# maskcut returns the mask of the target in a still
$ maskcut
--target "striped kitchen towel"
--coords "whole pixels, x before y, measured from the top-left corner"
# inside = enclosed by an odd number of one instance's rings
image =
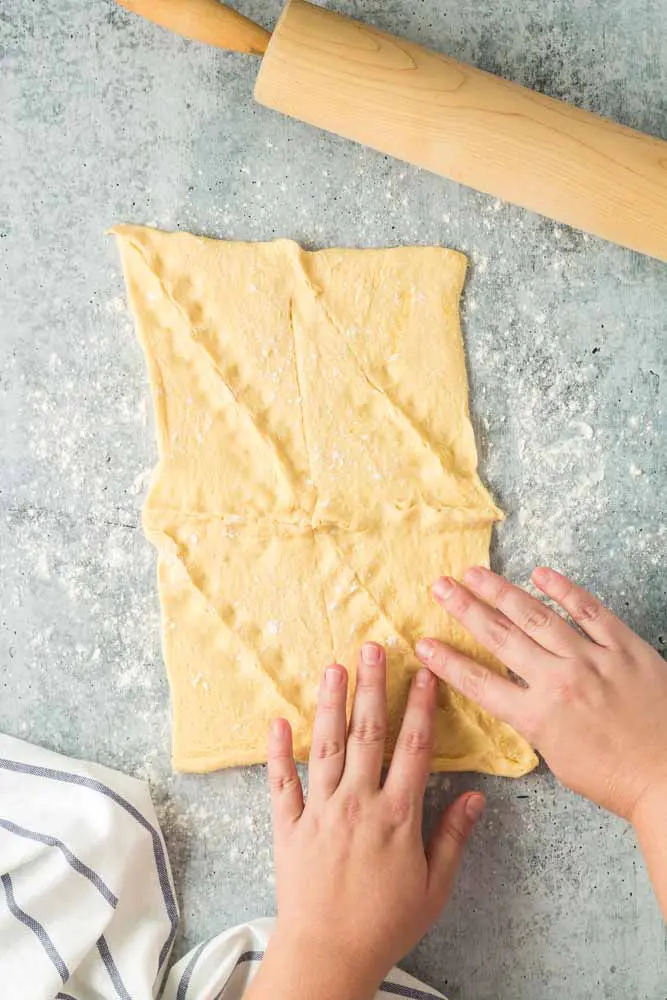
[[[178,911],[168,857],[146,784],[96,764],[72,760],[0,734],[0,980],[3,1000],[239,1000],[261,961],[272,927],[271,920],[260,920],[226,931],[197,947],[169,970],[171,951],[178,925]],[[378,999],[438,1000],[440,995],[395,969],[383,984]]]

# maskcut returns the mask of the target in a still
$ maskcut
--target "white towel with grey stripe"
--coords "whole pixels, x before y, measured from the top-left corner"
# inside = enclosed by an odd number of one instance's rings
[[[168,857],[146,784],[96,764],[73,760],[0,734],[0,977],[2,1000],[218,1000],[239,1000],[260,964],[273,926],[271,920],[260,920],[234,928],[203,943],[170,968],[171,951],[178,927],[178,911]],[[378,1000],[391,996],[419,1000],[438,1000],[440,995],[396,969],[382,985]]]

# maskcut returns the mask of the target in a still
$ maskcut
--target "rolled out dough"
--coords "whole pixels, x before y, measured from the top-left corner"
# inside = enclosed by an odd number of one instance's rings
[[[224,242],[130,226],[116,228],[133,317],[147,360],[156,417],[160,459],[144,509],[144,528],[158,551],[164,653],[173,699],[173,762],[177,770],[200,771],[264,761],[267,725],[278,714],[291,721],[298,758],[307,757],[320,673],[327,663],[338,660],[354,670],[359,643],[371,638],[387,646],[391,749],[399,726],[410,678],[417,667],[413,646],[421,635],[438,635],[498,670],[497,663],[431,601],[430,584],[442,572],[459,578],[470,564],[487,563],[492,524],[502,516],[479,479],[457,309],[467,264],[461,254],[438,248],[304,251],[288,240],[262,244]],[[443,685],[440,690],[434,770],[476,770],[518,777],[536,766],[533,750],[511,729]]]

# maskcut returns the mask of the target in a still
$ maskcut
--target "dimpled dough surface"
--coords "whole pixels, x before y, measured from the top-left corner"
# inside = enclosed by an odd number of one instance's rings
[[[285,716],[293,726],[297,757],[306,759],[321,669],[335,659],[354,670],[357,647],[368,638],[387,646],[391,744],[395,740],[410,680],[418,665],[413,650],[420,635],[436,634],[498,670],[502,668],[432,602],[429,585],[442,572],[459,578],[470,564],[487,562],[492,525],[501,515],[478,477],[458,310],[466,264],[463,255],[439,248],[304,251],[290,241],[255,244],[218,241],[122,225],[116,229],[132,312],[147,361],[156,416],[160,458],[144,509],[144,530],[158,551],[164,653],[173,700],[173,760],[177,770],[200,771],[265,761],[266,729],[275,715]],[[515,733],[442,684],[440,692],[434,770],[476,770],[518,777],[536,766],[532,749]]]

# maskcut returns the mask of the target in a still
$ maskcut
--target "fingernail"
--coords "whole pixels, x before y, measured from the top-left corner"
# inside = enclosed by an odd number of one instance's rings
[[[464,581],[474,586],[481,584],[484,579],[484,570],[479,567],[471,567],[464,575]]]
[[[361,649],[361,654],[364,664],[368,666],[375,666],[381,661],[383,653],[382,648],[378,645],[374,643],[365,643]]]
[[[285,729],[285,721],[281,718],[277,718],[272,721],[271,726],[271,734],[274,738],[279,739],[284,735]]]
[[[426,688],[432,683],[433,677],[430,671],[425,668],[420,668],[415,675],[415,685],[419,688]]]
[[[435,653],[436,646],[434,641],[430,639],[420,639],[416,645],[416,652],[418,657],[424,661],[428,662],[432,660]]]
[[[435,596],[442,600],[446,600],[452,593],[454,589],[454,583],[449,577],[444,577],[437,580],[433,585],[432,589]]]
[[[325,674],[325,683],[328,689],[333,691],[338,689],[341,687],[343,680],[343,673],[337,666],[331,666],[326,669]]]
[[[536,582],[541,580],[544,582],[548,581],[552,573],[552,569],[545,567],[536,567],[532,573],[532,577]]]
[[[475,794],[468,797],[465,807],[466,813],[469,819],[473,822],[477,822],[484,812],[486,803],[484,797],[480,794]]]

